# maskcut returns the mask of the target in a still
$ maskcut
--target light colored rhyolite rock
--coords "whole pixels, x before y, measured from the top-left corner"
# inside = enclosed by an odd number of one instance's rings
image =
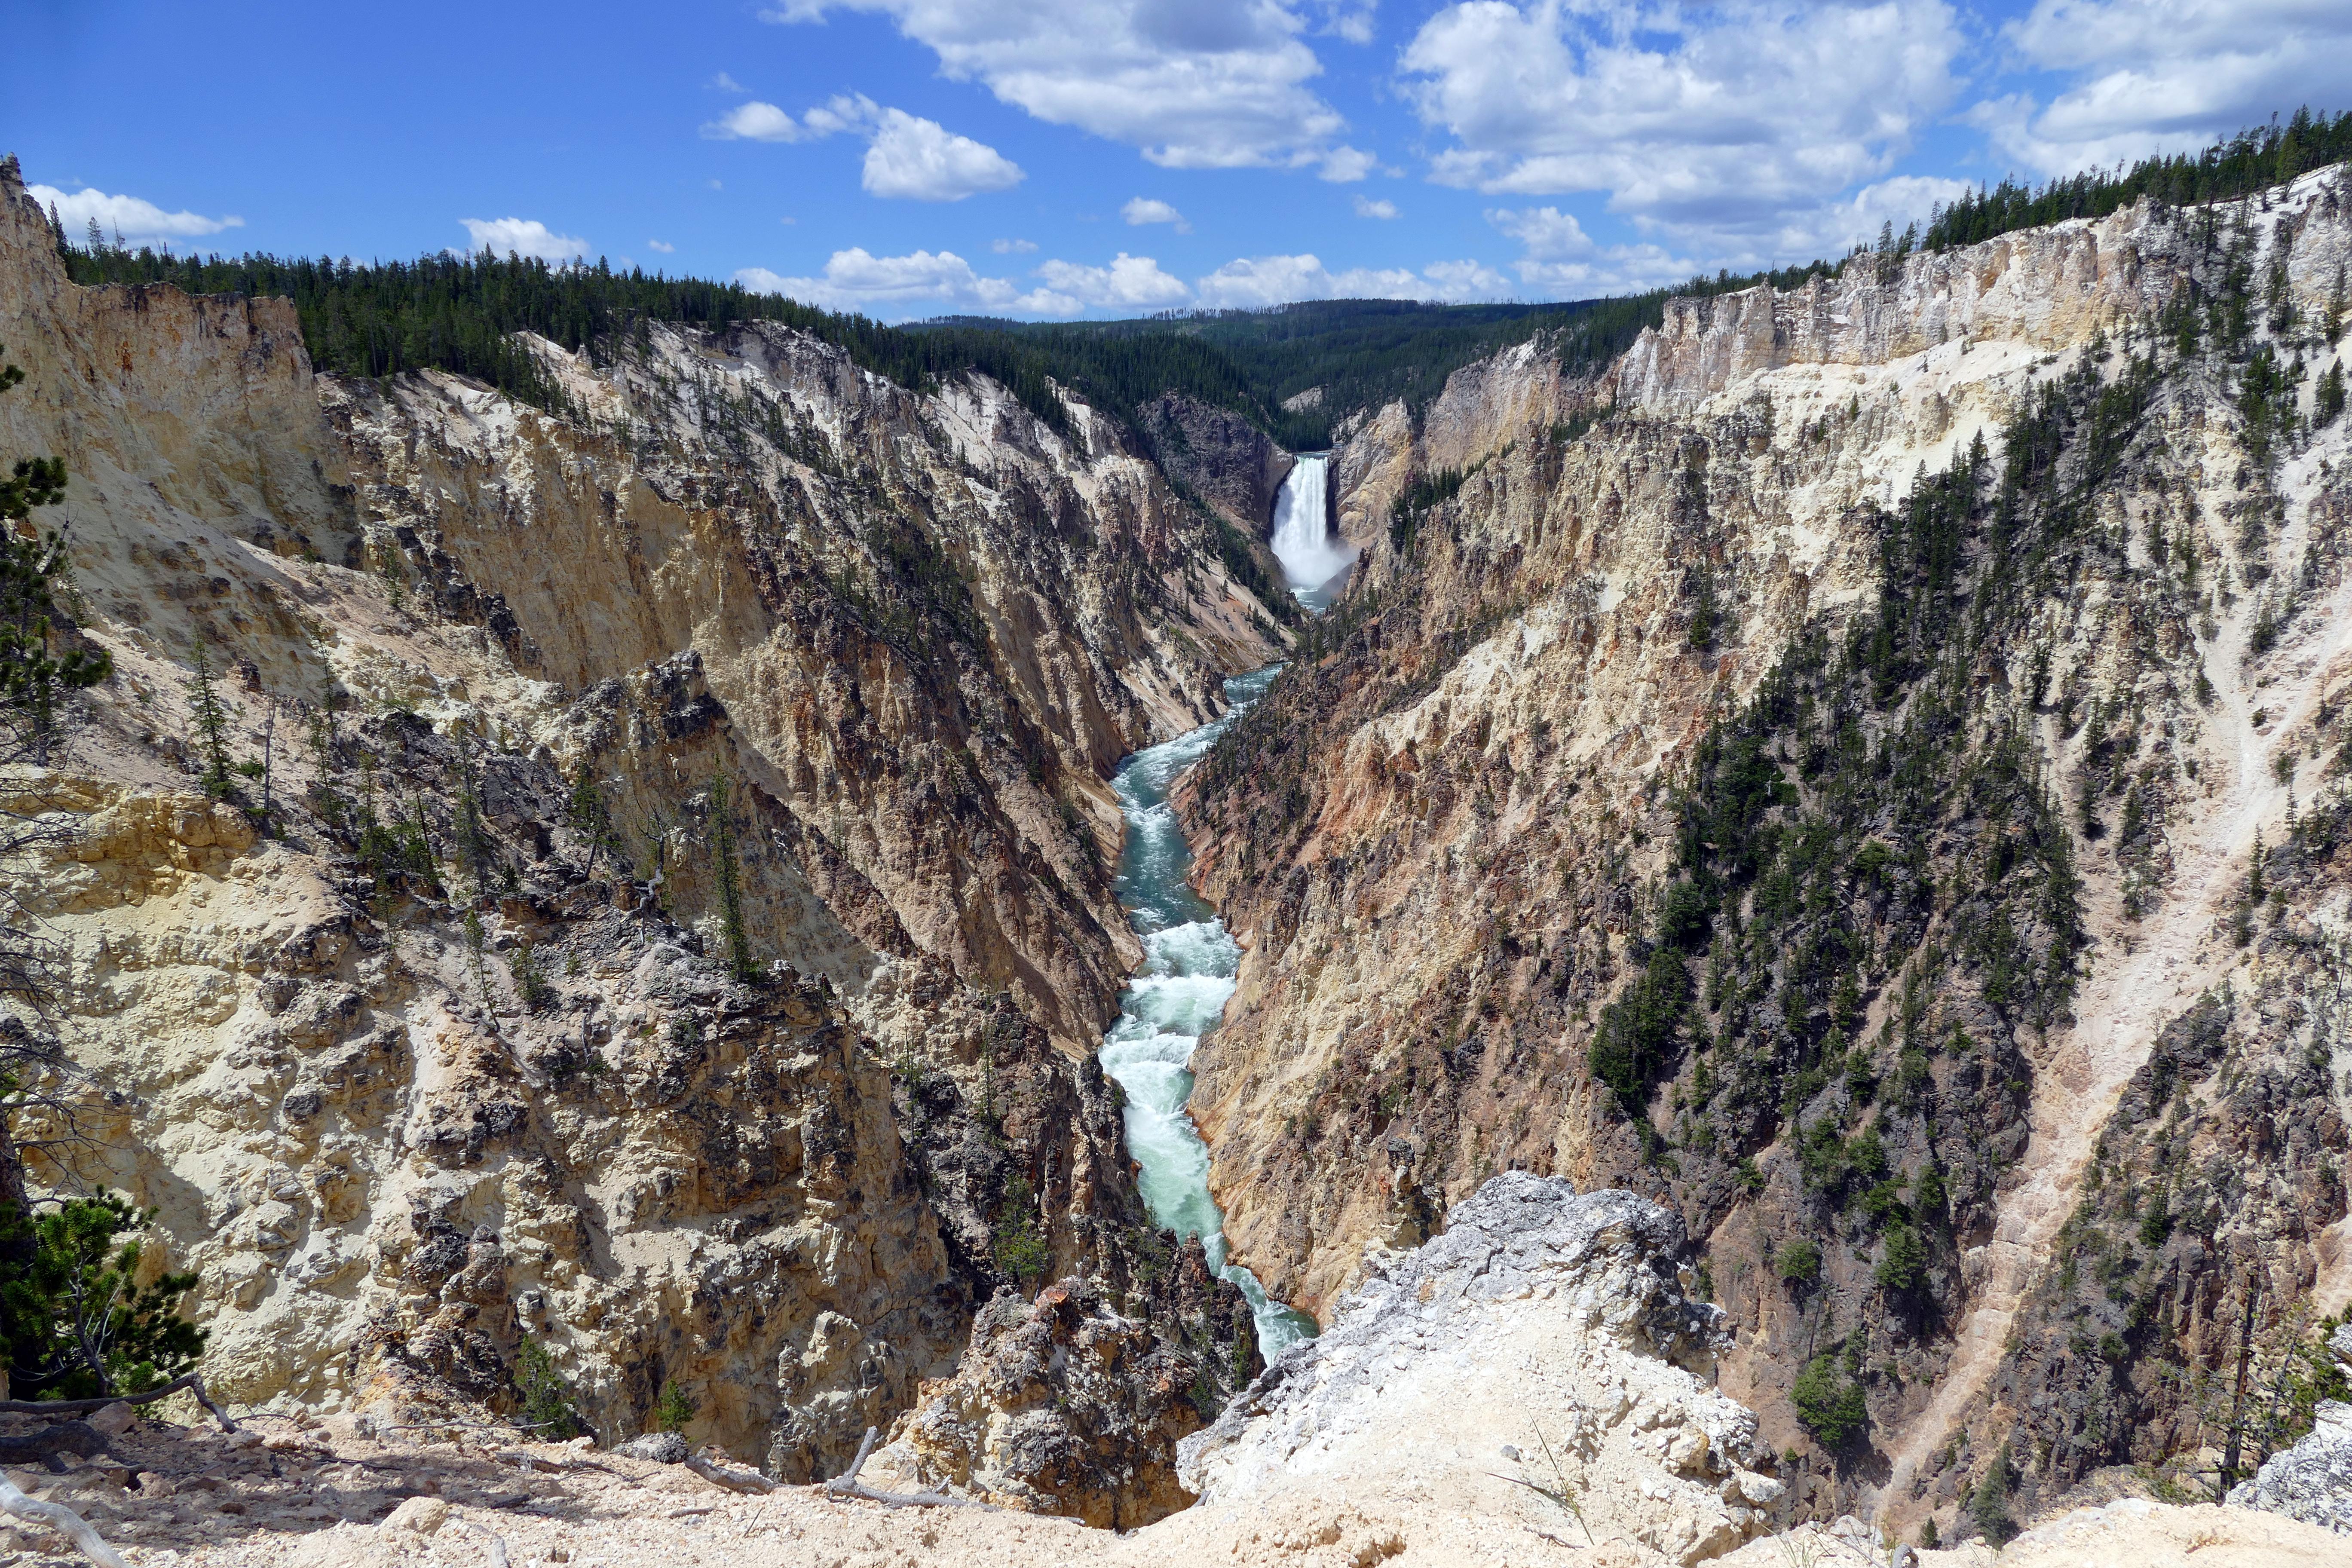
[[[2352,1404],[2325,1400],[2317,1405],[2313,1430],[2287,1448],[2269,1457],[2254,1477],[2233,1487],[2227,1500],[2234,1506],[2261,1509],[2320,1525],[2340,1534],[2352,1535]],[[2352,1324],[2337,1328],[2329,1345],[2341,1362],[2352,1367]]]
[[[1308,1489],[1350,1498],[1451,1496],[1517,1510],[1532,1496],[1514,1479],[1569,1493],[1597,1538],[1617,1533],[1676,1563],[1717,1556],[1768,1527],[1768,1507],[1781,1492],[1751,1413],[1708,1386],[1721,1313],[1685,1296],[1675,1275],[1683,1230],[1670,1211],[1622,1190],[1579,1194],[1568,1180],[1510,1173],[1493,1177],[1452,1215],[1447,1231],[1412,1253],[1375,1258],[1321,1337],[1295,1345],[1206,1431],[1181,1444],[1181,1472],[1209,1511]],[[1573,1537],[1580,1533],[1563,1510],[1555,1523]]]
[[[1234,1253],[1277,1295],[1328,1321],[1371,1247],[1413,1244],[1501,1165],[1668,1194],[1696,1230],[1719,1298],[1747,1330],[1723,1359],[1723,1386],[1754,1408],[1777,1449],[1811,1442],[1790,1398],[1797,1373],[1841,1334],[1882,1331],[1898,1375],[1867,1378],[1872,1446],[1888,1458],[1906,1532],[1931,1508],[1947,1526],[2001,1443],[2057,1458],[2030,1486],[2071,1485],[2093,1463],[2154,1462],[2194,1445],[2195,1416],[2154,1373],[2155,1341],[2132,1378],[2064,1347],[2081,1324],[2031,1292],[2068,1276],[2059,1231],[2104,1179],[2107,1204],[2184,1168],[2233,1194],[2217,1246],[2174,1236],[2154,1271],[2197,1309],[2164,1342],[2220,1369],[2239,1258],[2273,1258],[2263,1299],[2312,1291],[2324,1311],[2352,1299],[2352,1228],[2328,1170],[2344,1148],[2334,1066],[2313,1069],[2295,1018],[2330,1016],[2319,953],[2345,930],[2343,871],[2309,857],[2272,931],[2239,948],[2225,923],[2259,843],[2275,847],[2333,781],[2352,650],[2352,420],[2259,453],[2220,354],[2184,366],[2151,310],[2188,271],[2210,292],[2229,247],[2296,312],[2265,347],[2316,382],[2346,352],[2318,342],[2352,235],[2352,180],[2334,169],[2203,215],[2138,210],[1886,266],[1857,262],[1834,286],[1683,303],[1596,385],[1570,381],[1540,343],[1459,373],[1423,413],[1395,405],[1344,425],[1332,468],[1342,517],[1366,551],[1355,629],[1276,686],[1230,749],[1180,792],[1200,884],[1244,945],[1234,1003],[1195,1055],[1192,1103]],[[1894,1152],[1908,1173],[1931,1152],[1964,1210],[1934,1311],[1906,1320],[1879,1298],[1873,1247],[1832,1244],[1787,1133],[1708,1106],[1695,1030],[1679,1081],[1654,1097],[1650,1131],[1679,1144],[1669,1163],[1592,1079],[1587,1051],[1602,1010],[1647,959],[1648,920],[1679,858],[1677,795],[1709,722],[1738,710],[1808,626],[1831,649],[1877,605],[1884,509],[1984,440],[1990,503],[2011,418],[2063,377],[2112,388],[2152,353],[2168,371],[2122,464],[2085,489],[2104,544],[2054,577],[2032,618],[1980,648],[1965,708],[1973,724],[2016,723],[2073,805],[2085,937],[2074,1004],[2045,1030],[2000,1019],[1964,973],[1936,1000],[1973,1041],[2013,1035],[2012,1105],[1986,1095]],[[2231,1044],[2252,1043],[2285,1089],[2229,1095],[2116,1176],[2133,1118],[2115,1112],[2169,1027],[2209,993],[2235,999]],[[2135,713],[2134,750],[2102,781],[2091,728],[2034,711],[2038,657],[2053,705]],[[1459,492],[1392,535],[1388,503],[1410,477],[1465,474]],[[1791,1289],[1767,1266],[1770,1247],[1804,1234],[1822,1246],[1824,1289]],[[1979,881],[1971,824],[1927,849],[1939,879]],[[1873,1513],[1816,1455],[1804,1507]],[[2137,787],[2157,828],[2126,851],[2109,784]],[[1856,1037],[1878,1040],[1903,991],[1874,980]],[[1850,1113],[1892,1139],[1906,1119],[1885,1095]],[[2265,653],[2263,615],[2293,583],[2295,620]],[[2084,1308],[2125,1317],[2084,1272]],[[2137,1388],[2129,1417],[2105,1403],[2110,1384]],[[1615,406],[1581,436],[1573,415]]]
[[[79,632],[111,651],[117,670],[51,773],[5,781],[8,803],[77,831],[75,842],[16,871],[57,947],[68,1045],[105,1095],[53,1184],[108,1184],[163,1211],[149,1257],[202,1276],[188,1309],[211,1332],[206,1374],[226,1399],[441,1417],[435,1391],[509,1409],[520,1337],[546,1343],[584,1419],[608,1439],[640,1431],[667,1381],[700,1404],[688,1435],[798,1479],[835,1468],[956,1359],[987,1269],[985,1209],[940,1221],[894,1121],[892,1063],[961,1086],[922,1130],[935,1142],[1017,1037],[1024,1098],[990,1156],[1031,1181],[1056,1272],[1096,1269],[1140,1215],[1110,1112],[1055,1121],[1139,952],[1110,883],[1120,816],[1104,778],[1119,755],[1212,717],[1223,675],[1274,658],[1280,634],[1222,565],[1217,533],[1111,423],[1074,404],[1057,430],[977,376],[917,394],[856,367],[841,350],[771,322],[711,334],[657,328],[597,359],[524,339],[579,416],[553,416],[439,372],[362,384],[313,374],[290,303],[71,283],[12,160],[0,160],[0,342],[26,382],[0,403],[0,453],[61,458],[68,498],[40,521],[70,529]],[[378,890],[309,801],[319,770],[305,707],[335,698],[336,790],[429,820],[436,873]],[[260,758],[269,714],[275,834],[199,795],[187,767],[186,660],[201,638],[220,679],[236,759]],[[738,820],[745,921],[757,958],[791,966],[768,987],[732,987],[716,969],[709,784],[724,772]],[[454,840],[460,768],[473,767],[502,875],[474,875]],[[576,831],[564,800],[583,773],[599,785],[635,878]],[[518,994],[521,942],[533,942],[551,1001]]]
[[[2200,237],[2145,199],[2103,218],[2073,220],[2018,231],[1972,246],[1863,262],[1833,279],[1818,275],[1790,291],[1762,286],[1733,294],[1669,300],[1660,327],[1646,331],[1604,377],[1604,389],[1628,406],[1691,410],[1729,387],[1768,372],[1797,364],[1863,366],[1891,364],[1949,343],[1981,339],[2061,352],[2166,306],[2207,249]],[[2290,235],[2288,285],[2314,303],[2325,301],[2348,253],[2341,221],[2314,224]],[[2263,228],[2301,217],[2338,171],[2316,172],[2254,203],[2227,205],[2224,222],[2241,206]]]

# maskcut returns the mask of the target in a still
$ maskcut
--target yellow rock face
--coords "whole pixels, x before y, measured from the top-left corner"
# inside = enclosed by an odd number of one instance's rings
[[[457,1399],[509,1408],[521,1337],[545,1343],[583,1417],[610,1436],[640,1431],[667,1383],[699,1403],[691,1433],[796,1479],[831,1470],[961,1349],[984,1257],[951,1248],[898,1132],[888,1061],[979,1089],[1006,1028],[1050,1042],[1032,1068],[1066,1094],[1137,954],[1109,884],[1120,819],[1103,777],[1123,753],[1210,718],[1224,675],[1276,658],[1285,634],[1219,563],[1215,530],[1083,405],[1061,437],[976,376],[919,397],[856,368],[839,349],[773,326],[701,335],[659,328],[615,363],[532,344],[575,412],[561,419],[438,373],[362,385],[313,374],[290,303],[71,284],[11,165],[0,176],[0,342],[26,382],[0,403],[0,451],[64,458],[68,499],[41,521],[69,527],[79,629],[117,661],[55,769],[6,785],[62,837],[9,872],[51,941],[62,1037],[90,1079],[84,1142],[58,1146],[37,1175],[113,1186],[162,1213],[150,1266],[196,1269],[211,1385],[237,1401],[401,1410]],[[1027,1164],[1057,1264],[1104,1258],[1135,1199],[1113,1134],[1084,1120],[1022,1129],[1003,1157]],[[199,793],[187,680],[199,643],[228,708],[232,759],[267,764],[217,804]],[[721,973],[711,802],[727,777],[748,943],[779,977],[750,988]],[[426,867],[384,873],[359,839],[361,812],[426,838]],[[605,806],[594,843],[567,802],[584,776]]]

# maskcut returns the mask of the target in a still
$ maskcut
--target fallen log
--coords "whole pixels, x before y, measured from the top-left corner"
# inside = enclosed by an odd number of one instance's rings
[[[877,1428],[868,1426],[851,1466],[843,1475],[823,1484],[821,1490],[827,1496],[875,1501],[893,1509],[909,1506],[973,1507],[987,1511],[1000,1511],[992,1505],[975,1500],[950,1496],[935,1487],[919,1493],[891,1493],[866,1487],[856,1479],[877,1440]]]
[[[106,1568],[130,1568],[124,1559],[79,1514],[59,1503],[31,1498],[0,1475],[0,1510],[27,1521],[47,1525],[68,1538],[89,1559]]]
[[[716,1463],[698,1455],[689,1455],[682,1463],[695,1474],[733,1491],[762,1495],[773,1490],[778,1483],[759,1473]]]
[[[38,1401],[0,1400],[0,1414],[52,1416],[91,1413],[115,1404],[136,1405],[151,1403],[184,1389],[193,1393],[202,1406],[214,1416],[223,1431],[233,1434],[238,1430],[235,1422],[217,1405],[205,1391],[201,1374],[190,1373],[144,1393],[77,1400]]]

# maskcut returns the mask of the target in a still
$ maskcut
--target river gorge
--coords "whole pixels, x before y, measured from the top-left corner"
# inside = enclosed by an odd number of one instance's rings
[[[1269,1363],[1316,1328],[1311,1318],[1271,1299],[1249,1269],[1230,1262],[1219,1212],[1208,1186],[1209,1154],[1186,1107],[1194,1081],[1190,1064],[1193,1049],[1217,1025],[1234,989],[1241,952],[1221,918],[1188,882],[1192,856],[1169,799],[1177,781],[1261,698],[1282,667],[1278,663],[1225,681],[1226,712],[1214,721],[1129,758],[1113,782],[1128,827],[1118,879],[1118,894],[1147,955],[1100,1049],[1101,1065],[1124,1090],[1129,1150],[1139,1167],[1139,1186],[1155,1222],[1182,1237],[1200,1237],[1213,1268],[1240,1287],[1253,1309],[1260,1350]],[[1318,614],[1344,588],[1356,552],[1328,525],[1326,454],[1301,455],[1282,485],[1275,505],[1272,547],[1300,605]]]

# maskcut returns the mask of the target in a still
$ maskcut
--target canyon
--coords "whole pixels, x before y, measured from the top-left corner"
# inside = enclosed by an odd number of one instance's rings
[[[63,459],[71,637],[112,658],[55,752],[1,779],[12,814],[56,829],[12,868],[42,960],[79,1109],[18,1133],[43,1191],[118,1190],[155,1213],[150,1267],[191,1269],[212,1392],[312,1434],[301,1496],[237,1480],[314,1535],[299,1561],[366,1561],[398,1531],[329,1484],[337,1465],[415,1467],[450,1497],[526,1443],[567,1488],[604,1488],[514,1424],[553,1378],[565,1422],[607,1446],[681,1418],[697,1449],[795,1489],[838,1477],[877,1436],[866,1479],[991,1503],[879,1522],[823,1490],[780,1493],[775,1518],[830,1549],[1126,1560],[1745,1562],[1832,1521],[1926,1542],[2051,1518],[2310,1551],[2315,1527],[2066,1510],[2208,1496],[2284,1445],[2243,1391],[2284,1389],[2320,1321],[2351,1307],[2351,968],[2352,424],[2340,415],[2352,178],[2335,168],[2236,202],[2125,209],[1935,251],[1864,251],[1804,282],[1681,297],[1606,361],[1546,331],[1453,373],[1430,397],[1346,412],[1328,452],[1285,452],[1245,416],[1174,391],[1124,409],[1055,386],[1050,408],[974,370],[895,384],[823,335],[773,321],[637,323],[578,351],[526,336],[545,406],[438,369],[372,379],[315,372],[289,301],[73,280],[12,163],[0,166],[0,451]],[[607,1511],[638,1551],[663,1528],[619,1493],[695,1484],[620,1459]]]
[[[1181,1289],[1182,1247],[1157,1238],[1130,1177],[1117,1097],[1091,1057],[1140,951],[1111,886],[1121,831],[1111,764],[1218,713],[1224,674],[1270,663],[1287,634],[1226,568],[1219,526],[1082,409],[1068,442],[977,379],[918,397],[789,330],[654,331],[638,353],[604,366],[540,345],[581,416],[562,420],[436,374],[382,385],[312,374],[286,304],[69,283],[44,216],[11,184],[0,195],[0,342],[26,382],[0,405],[0,441],[65,460],[79,629],[115,660],[68,749],[8,782],[14,808],[69,827],[25,878],[79,1062],[108,1092],[49,1181],[109,1185],[153,1208],[173,1266],[197,1271],[210,1382],[227,1398],[405,1411],[451,1398],[509,1406],[522,1340],[546,1347],[587,1426],[627,1436],[673,1383],[698,1405],[696,1436],[792,1477],[827,1474],[955,1363],[992,1295],[1076,1273],[1143,1303],[1185,1369],[1170,1398],[1248,1374],[1210,1330],[1234,1311],[1216,1289]],[[226,743],[258,776],[209,799],[191,772],[191,662],[204,658],[228,711]],[[714,835],[724,833],[751,964],[730,963]]]
[[[1737,1335],[1721,1385],[1757,1411],[1808,1508],[1953,1529],[1992,1468],[2026,1509],[2112,1467],[2222,1464],[2235,1361],[2275,1356],[2352,1294],[2345,1227],[2345,684],[2352,670],[2352,585],[2345,568],[2347,424],[2312,412],[2339,352],[2351,195],[2335,171],[2242,202],[2188,211],[2139,206],[1938,253],[1858,258],[1835,279],[1678,301],[1613,364],[1580,375],[1536,342],[1456,374],[1431,405],[1358,416],[1332,459],[1341,525],[1365,554],[1350,594],[1180,793],[1205,890],[1245,950],[1234,1006],[1199,1055],[1194,1101],[1234,1254],[1283,1298],[1322,1316],[1379,1251],[1422,1244],[1496,1171],[1559,1173],[1675,1205]]]

